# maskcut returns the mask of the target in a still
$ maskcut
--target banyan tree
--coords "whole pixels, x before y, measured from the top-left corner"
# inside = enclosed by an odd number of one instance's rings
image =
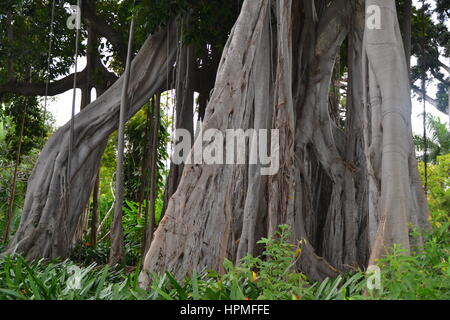
[[[427,228],[427,204],[418,171],[412,137],[409,71],[404,46],[405,35],[400,31],[395,0],[244,0],[220,57],[202,69],[192,47],[182,37],[183,30],[195,16],[187,9],[162,26],[147,39],[132,63],[127,98],[129,106],[127,119],[133,116],[151,97],[168,89],[176,89],[176,127],[186,129],[194,135],[193,92],[200,92],[199,104],[202,130],[260,129],[279,130],[279,143],[268,146],[269,151],[279,153],[279,170],[275,175],[263,176],[259,164],[198,164],[172,165],[168,184],[166,209],[146,255],[141,281],[144,286],[149,282],[148,273],[170,271],[179,279],[195,270],[212,269],[221,271],[224,258],[237,262],[247,254],[258,255],[261,249],[257,244],[260,239],[272,235],[281,224],[291,225],[293,243],[302,241],[303,249],[297,264],[299,270],[314,278],[333,277],[340,273],[367,266],[384,253],[387,247],[400,243],[407,253],[421,247],[421,237],[410,237],[411,227]],[[8,248],[8,252],[20,252],[30,259],[40,257],[51,258],[68,255],[81,214],[88,201],[108,138],[118,127],[123,76],[94,102],[82,110],[75,118],[73,150],[70,154],[71,171],[67,173],[70,124],[59,129],[44,147],[29,182],[20,227]],[[193,147],[209,144],[197,137]],[[254,140],[247,137],[248,150]]]

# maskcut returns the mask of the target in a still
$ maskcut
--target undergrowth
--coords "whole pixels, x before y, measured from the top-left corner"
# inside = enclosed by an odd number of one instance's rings
[[[302,242],[295,246],[288,241],[290,235],[288,226],[281,226],[277,236],[260,240],[265,249],[260,257],[245,257],[237,267],[226,259],[224,263],[224,274],[209,270],[194,273],[182,281],[178,281],[169,273],[162,275],[151,275],[152,285],[148,290],[141,289],[138,283],[140,268],[131,273],[93,263],[86,266],[87,262],[94,260],[101,262],[106,262],[105,248],[92,249],[84,262],[76,264],[70,260],[49,262],[40,261],[30,262],[19,256],[7,257],[0,260],[0,299],[25,300],[184,300],[334,300],[379,299],[450,299],[450,258],[449,246],[450,224],[447,220],[429,234],[423,251],[413,256],[403,255],[401,248],[394,246],[388,256],[378,262],[381,272],[379,289],[368,290],[366,284],[369,277],[362,271],[319,282],[312,281],[297,271],[295,267],[302,252]]]

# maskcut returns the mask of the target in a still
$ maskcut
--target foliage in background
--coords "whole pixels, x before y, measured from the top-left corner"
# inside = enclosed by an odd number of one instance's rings
[[[0,84],[6,82],[7,77],[5,65],[8,58],[12,56],[14,63],[14,74],[16,80],[37,83],[43,83],[47,76],[47,59],[48,45],[50,38],[50,26],[52,6],[46,1],[2,0],[0,3],[0,66]],[[55,12],[53,46],[53,56],[58,59],[52,59],[50,67],[50,80],[54,80],[67,74],[74,62],[73,51],[74,53],[75,32],[68,32],[67,25],[68,12],[66,10],[67,6],[63,6],[62,1],[57,1],[58,5],[55,6]],[[7,25],[8,15],[14,17],[14,35],[12,44],[8,39],[5,26]],[[80,55],[86,54],[86,47],[80,39]],[[27,78],[31,75],[31,79]]]
[[[449,219],[450,205],[450,154],[437,157],[436,164],[428,164],[427,169],[428,193],[427,197],[430,210],[434,217],[431,222],[440,224],[444,221]],[[419,171],[422,177],[422,181],[424,181],[424,162],[419,162]],[[434,227],[439,227],[439,225],[435,225]]]
[[[149,109],[145,106],[127,123],[125,135],[126,146],[125,153],[125,200],[123,211],[124,242],[126,253],[126,265],[136,265],[140,259],[144,225],[144,219],[143,212],[147,201],[138,202],[139,194],[143,182],[141,178],[144,155],[144,144],[150,137],[146,134]],[[100,263],[105,260],[110,243],[109,231],[111,227],[115,187],[115,176],[117,153],[117,133],[114,133],[110,138],[101,161],[100,171],[99,214],[99,224],[106,218],[98,236],[100,248],[91,248],[87,245],[89,236],[89,232],[85,235],[86,239],[75,248],[72,255],[76,262]],[[169,128],[171,124],[169,113],[171,100],[162,98],[161,105],[161,120],[158,132],[157,163],[157,187],[155,209],[156,223],[158,223],[163,209],[163,203],[165,184],[168,172],[166,162],[168,158]],[[149,181],[145,181],[148,186]],[[83,249],[87,250],[83,254]]]
[[[427,161],[435,163],[437,161],[437,157],[450,153],[450,133],[447,128],[447,125],[441,121],[438,117],[434,117],[432,114],[427,114],[427,127],[429,134],[425,144],[424,137],[419,135],[414,135],[414,142],[416,149],[418,153],[422,153],[419,157],[420,160],[424,161],[424,155],[423,155],[426,145],[427,151]]]
[[[24,123],[18,170],[12,225],[11,232],[15,231],[20,220],[20,215],[24,201],[28,179],[33,169],[43,143],[43,139],[45,140],[53,130],[53,118],[48,113],[44,120],[43,112],[39,105],[39,100],[36,98],[31,98],[11,96],[7,103],[0,104],[0,231],[3,230],[11,190],[11,186],[13,178],[19,142],[21,136],[22,122]]]
[[[421,100],[420,90],[423,73],[425,70],[425,81],[427,86],[432,83],[437,83],[437,91],[436,95],[433,99],[438,110],[446,114],[449,112],[448,107],[448,89],[450,81],[449,72],[444,70],[449,68],[448,59],[450,56],[450,34],[448,26],[448,0],[424,0],[425,7],[425,11],[421,10],[422,1],[418,7],[413,9],[412,22],[412,55],[417,58],[417,64],[412,66],[411,75],[411,83],[417,95],[419,100]],[[402,10],[398,11],[402,16]]]
[[[125,192],[126,198],[132,201],[138,200],[137,196],[141,187],[141,182],[142,168],[146,138],[150,139],[150,136],[146,136],[146,130],[150,131],[146,126],[149,113],[148,107],[144,106],[127,124],[125,133],[126,137],[125,172]],[[167,146],[170,137],[169,130],[169,120],[165,113],[169,110],[169,106],[164,105],[164,99],[161,104],[161,119],[158,131],[157,162],[157,184],[158,190],[164,189],[165,178],[167,173],[166,162],[168,157]]]

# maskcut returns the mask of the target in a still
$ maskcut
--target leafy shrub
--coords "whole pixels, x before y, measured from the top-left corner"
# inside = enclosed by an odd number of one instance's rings
[[[430,218],[432,227],[431,231],[425,234],[425,241],[422,250],[410,256],[404,254],[404,250],[399,246],[394,246],[386,257],[380,260],[378,264],[381,270],[381,282],[382,286],[381,290],[374,292],[373,298],[388,299],[450,299],[450,217],[448,211],[446,214],[439,210],[432,213]]]
[[[130,201],[126,201],[123,210],[124,243],[126,255],[126,265],[136,265],[140,262],[142,247],[143,235],[145,223],[143,215],[146,205],[145,199],[142,204]],[[161,208],[162,204],[161,199],[157,199],[155,206],[156,215],[155,218],[155,224],[159,223]],[[139,207],[141,207],[141,212],[139,212]]]
[[[428,193],[428,202],[430,210],[433,214],[432,223],[437,223],[437,228],[441,222],[449,222],[450,218],[449,214],[450,210],[450,154],[442,156],[438,156],[435,164],[428,164],[427,169]],[[419,171],[422,177],[422,181],[425,181],[424,168],[424,162],[419,162]]]
[[[123,207],[123,219],[124,239],[124,243],[126,255],[126,265],[136,265],[140,259],[141,253],[142,244],[144,227],[144,219],[142,215],[143,214],[139,214],[139,204],[130,201],[126,201]]]
[[[111,300],[245,300],[262,299],[285,300],[394,299],[450,299],[450,278],[449,225],[445,225],[429,234],[423,252],[407,257],[398,246],[394,246],[389,255],[379,261],[381,272],[381,290],[366,291],[366,275],[362,272],[317,282],[313,282],[293,268],[301,252],[301,242],[296,247],[289,242],[290,236],[288,226],[282,226],[276,236],[259,241],[266,247],[261,257],[245,257],[237,267],[226,259],[224,263],[224,275],[214,271],[195,272],[180,283],[169,272],[161,276],[151,274],[152,284],[150,290],[142,290],[138,285],[139,267],[131,273],[87,263],[93,260],[107,257],[92,251],[92,255],[78,256],[79,260],[86,267],[82,268],[70,261],[45,263],[41,261],[28,263],[21,257],[7,257],[0,261],[0,299],[26,299]],[[79,250],[85,251],[86,247]]]
[[[86,243],[78,244],[72,251],[70,257],[71,260],[76,263],[84,266],[89,265],[94,263],[100,265],[104,265],[108,263],[109,256],[109,252],[110,248],[105,243],[101,243],[97,244],[96,248],[93,248],[89,242],[84,242]]]
[[[109,270],[109,267],[98,268],[94,263],[86,268],[80,268],[70,261],[46,263],[42,260],[30,263],[27,263],[22,257],[7,257],[0,262],[0,299],[15,300],[71,300],[94,299],[120,299],[130,297],[130,291],[124,290],[128,284],[135,280],[136,275],[130,276],[126,279],[119,271]]]
[[[181,284],[174,279],[172,275],[168,273],[163,277],[152,275],[153,279],[152,291],[157,293],[159,299],[226,300],[297,300],[301,299],[305,300],[320,299],[326,300],[337,299],[345,299],[362,291],[364,275],[359,273],[345,278],[341,276],[333,280],[327,279],[322,282],[311,283],[303,274],[296,272],[294,267],[301,252],[301,242],[296,247],[289,242],[290,234],[288,226],[280,226],[280,230],[274,237],[264,238],[259,243],[264,245],[265,249],[262,256],[256,258],[248,256],[243,259],[240,265],[234,267],[231,261],[225,260],[224,264],[225,274],[220,276],[216,271],[201,272],[201,274],[195,273]]]
[[[410,300],[435,299],[450,299],[450,259],[449,255],[440,257],[439,263],[434,264],[433,258],[430,259],[426,253],[415,256],[408,256],[403,253],[403,249],[398,246],[394,246],[388,256],[380,260],[381,274],[382,289],[373,296],[382,299],[406,299]]]

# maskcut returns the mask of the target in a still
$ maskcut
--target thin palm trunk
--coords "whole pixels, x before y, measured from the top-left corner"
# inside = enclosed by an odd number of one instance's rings
[[[18,145],[16,153],[16,157],[14,171],[11,183],[11,189],[9,198],[8,203],[8,209],[5,221],[3,236],[3,242],[6,243],[8,242],[14,211],[14,207],[16,190],[18,173],[21,156],[21,152],[24,130],[27,109],[27,105],[25,105],[24,112],[22,119],[19,138]]]
[[[109,263],[112,266],[123,262],[124,258],[123,228],[122,223],[122,208],[124,200],[124,162],[125,140],[125,133],[126,115],[128,112],[128,107],[129,103],[127,95],[130,75],[131,59],[133,43],[135,21],[133,16],[131,24],[129,37],[128,50],[124,82],[122,90],[122,94],[120,112],[118,138],[118,151],[116,177],[116,194],[115,209],[111,232],[111,247]]]
[[[158,168],[157,164],[158,152],[158,137],[160,122],[161,111],[160,110],[160,95],[157,93],[155,101],[155,106],[153,114],[154,115],[153,120],[151,142],[152,149],[151,154],[149,170],[150,172],[149,200],[148,209],[148,224],[146,223],[144,232],[145,238],[143,256],[145,256],[150,246],[153,239],[153,233],[155,225],[155,211],[157,184],[157,174]]]
[[[151,155],[153,151],[152,142],[152,132],[156,129],[152,126],[155,124],[153,120],[155,116],[155,97],[152,97],[148,105],[145,138],[144,155],[143,160],[141,181],[142,203],[140,207],[140,211],[143,211],[144,225],[144,229],[142,234],[141,253],[141,262],[144,259],[148,226],[150,194],[149,190],[151,163]]]
[[[100,176],[100,170],[97,174],[94,186],[93,192],[92,209],[91,214],[90,235],[90,241],[91,247],[95,249],[97,245],[97,238],[98,218],[99,210],[98,212],[99,202],[98,203],[99,198]]]

